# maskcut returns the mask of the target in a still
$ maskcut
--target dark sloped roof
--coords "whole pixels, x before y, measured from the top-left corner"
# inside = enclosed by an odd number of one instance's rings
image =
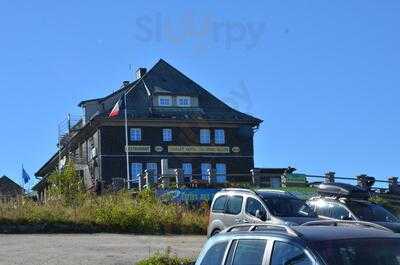
[[[153,108],[152,111],[148,111],[148,103],[149,99],[131,97],[130,100],[135,100],[128,109],[133,109],[143,117],[143,115],[149,118],[162,118],[185,119],[219,120],[230,121],[243,121],[258,125],[262,120],[247,114],[238,111],[230,107],[179,71],[161,58],[141,79],[136,81],[126,88],[106,97],[109,98],[117,93],[121,93],[121,98],[124,91],[132,91],[133,92],[145,89],[147,94],[154,95],[160,94],[179,95],[188,95],[198,97],[199,104],[199,108],[187,108],[179,110],[172,108],[165,109]],[[118,98],[114,101],[117,102]]]
[[[1,178],[0,176],[0,190],[4,191],[13,192],[22,192],[23,188],[12,180],[6,176],[2,176]]]
[[[98,98],[94,99],[84,100],[79,103],[78,106],[81,107],[87,103],[92,102],[96,102],[101,103],[108,99],[117,95],[120,94],[121,97],[123,93],[124,92],[134,86],[135,86],[138,81],[139,80],[135,80],[128,85],[127,86],[123,86],[119,89],[109,95],[102,98]]]

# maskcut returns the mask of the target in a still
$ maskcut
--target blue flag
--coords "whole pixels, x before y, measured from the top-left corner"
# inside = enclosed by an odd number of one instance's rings
[[[27,184],[29,182],[30,178],[29,174],[25,171],[24,167],[22,167],[22,177],[24,184]]]

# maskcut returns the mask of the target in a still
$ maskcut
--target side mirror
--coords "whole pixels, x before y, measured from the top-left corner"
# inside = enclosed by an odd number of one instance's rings
[[[261,212],[260,210],[256,210],[256,217],[262,221],[266,221],[267,219],[266,214],[265,212]]]

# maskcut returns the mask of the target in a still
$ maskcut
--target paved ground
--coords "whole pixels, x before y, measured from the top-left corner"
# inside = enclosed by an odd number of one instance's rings
[[[15,265],[19,264],[40,265],[54,264],[59,265],[73,264],[74,265],[103,265],[110,264],[117,265],[133,264],[143,258],[148,257],[150,253],[161,251],[171,247],[172,251],[180,256],[196,257],[201,248],[207,238],[200,236],[147,236],[125,235],[108,234],[78,235],[0,235],[0,265]]]

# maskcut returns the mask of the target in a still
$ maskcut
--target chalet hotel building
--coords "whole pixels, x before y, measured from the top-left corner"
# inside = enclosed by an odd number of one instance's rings
[[[66,157],[73,158],[76,166],[83,178],[88,189],[96,187],[96,183],[111,184],[115,178],[127,178],[125,119],[124,111],[122,109],[116,117],[110,117],[110,113],[117,103],[122,101],[126,92],[126,103],[128,120],[129,160],[132,179],[145,169],[150,169],[158,175],[161,170],[161,159],[168,159],[168,168],[182,168],[185,174],[192,174],[205,179],[208,169],[214,169],[218,176],[217,181],[222,182],[240,174],[246,174],[250,179],[250,170],[254,168],[253,136],[262,121],[256,118],[233,109],[169,64],[161,59],[148,71],[142,67],[136,72],[137,80],[130,82],[126,81],[119,90],[106,97],[82,101],[79,105],[84,111],[83,117],[59,143],[59,151],[39,169],[36,175],[41,181],[33,188],[40,192],[46,185],[46,178],[52,171],[66,163]]]

